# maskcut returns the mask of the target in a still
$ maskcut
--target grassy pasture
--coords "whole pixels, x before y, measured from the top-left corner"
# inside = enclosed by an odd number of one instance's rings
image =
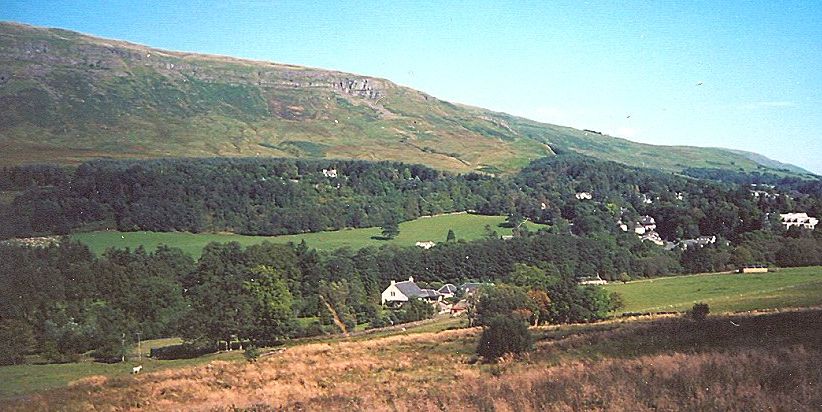
[[[74,363],[56,364],[35,364],[4,366],[0,367],[0,399],[12,397],[16,395],[65,386],[74,381],[92,376],[125,377],[129,375],[132,367],[138,365],[137,348],[136,344],[129,349],[129,360],[124,364],[120,363],[110,364],[95,362],[90,359]],[[180,338],[168,338],[143,341],[141,345],[143,372],[158,371],[166,369],[198,365],[217,360],[228,361],[243,359],[242,351],[225,352],[205,355],[197,358],[173,360],[154,360],[146,356],[152,348],[182,343]],[[0,410],[2,410],[2,401],[0,401]]]
[[[199,257],[203,247],[210,242],[238,242],[244,246],[261,243],[265,241],[276,243],[300,242],[304,239],[310,247],[323,250],[330,250],[346,246],[355,249],[371,246],[377,247],[388,244],[403,246],[412,246],[418,241],[444,242],[449,228],[454,231],[457,239],[475,240],[484,236],[484,225],[489,225],[500,235],[511,235],[512,229],[498,226],[506,220],[501,216],[487,216],[463,213],[424,217],[411,221],[401,223],[399,236],[391,240],[380,240],[381,229],[376,227],[279,236],[250,236],[230,234],[212,234],[204,233],[196,234],[181,232],[135,232],[101,231],[75,234],[71,237],[87,245],[98,255],[110,247],[123,248],[128,247],[132,249],[142,245],[148,250],[154,250],[160,244],[178,248],[195,257]],[[536,230],[545,226],[531,223],[527,223],[529,230]]]
[[[822,305],[822,267],[805,267],[801,268],[790,268],[762,274],[708,274],[639,280],[623,284],[613,283],[605,286],[606,290],[621,293],[626,306],[619,312],[683,311],[691,308],[694,303],[703,302],[709,304],[711,311],[716,313]]]

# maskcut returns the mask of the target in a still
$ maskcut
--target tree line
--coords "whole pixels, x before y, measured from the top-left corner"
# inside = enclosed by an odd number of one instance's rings
[[[780,180],[785,187],[765,188],[769,195],[753,197],[750,185],[689,178],[566,153],[535,161],[513,176],[492,177],[474,173],[455,175],[422,166],[401,163],[330,160],[260,159],[213,158],[209,159],[170,159],[125,161],[103,160],[87,162],[74,169],[45,166],[26,166],[0,169],[0,183],[6,191],[16,194],[10,202],[0,202],[0,238],[70,233],[74,231],[110,228],[125,231],[224,231],[253,235],[276,235],[356,227],[389,226],[425,215],[470,210],[483,214],[514,215],[567,229],[576,235],[617,234],[617,219],[630,224],[644,214],[656,217],[659,235],[668,240],[714,235],[736,241],[742,234],[778,225],[778,212],[803,211],[816,216],[822,215],[820,181]],[[575,198],[580,191],[592,194],[592,200]]]
[[[428,250],[415,247],[384,246],[319,252],[303,243],[283,245],[266,243],[242,248],[238,243],[209,244],[197,261],[175,248],[163,246],[154,251],[110,249],[97,258],[84,245],[67,240],[43,247],[22,246],[7,242],[0,244],[0,338],[13,344],[0,348],[0,359],[5,363],[21,362],[26,354],[36,353],[51,361],[69,361],[88,351],[101,360],[117,360],[138,331],[147,339],[180,335],[197,348],[218,349],[217,342],[244,341],[260,345],[276,343],[289,338],[347,330],[366,323],[373,327],[418,320],[431,315],[431,306],[414,303],[396,312],[380,307],[380,293],[392,281],[413,277],[421,287],[437,288],[446,283],[460,284],[468,280],[511,285],[516,288],[514,310],[535,322],[576,322],[600,319],[619,302],[598,288],[577,286],[579,278],[598,275],[608,280],[625,280],[636,277],[723,270],[751,261],[789,266],[822,264],[822,236],[817,232],[791,230],[779,235],[770,231],[747,232],[735,246],[721,242],[700,248],[666,251],[624,232],[612,237],[582,237],[564,233],[518,231],[515,238],[502,241],[490,228],[487,240],[444,242]]]

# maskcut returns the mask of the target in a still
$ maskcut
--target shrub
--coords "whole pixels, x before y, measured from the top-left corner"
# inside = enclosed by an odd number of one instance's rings
[[[706,319],[709,312],[709,305],[705,303],[696,303],[690,312],[690,316],[695,320],[702,321]]]
[[[156,348],[151,348],[149,356],[154,359],[163,360],[186,359],[190,359],[198,357],[208,353],[212,353],[216,351],[215,346],[210,345],[183,343],[184,344],[172,345]]]
[[[476,308],[476,320],[478,325],[487,325],[490,320],[498,316],[508,317],[515,316],[519,316],[528,319],[538,310],[537,306],[524,289],[520,287],[505,285],[498,285],[484,288],[480,291]]]
[[[295,338],[299,338],[312,337],[331,334],[337,332],[338,328],[333,325],[323,325],[319,320],[315,320],[307,325],[298,328],[292,333],[291,337]]]
[[[435,308],[429,303],[420,299],[410,299],[409,301],[404,303],[399,311],[397,311],[397,316],[400,323],[408,323],[430,318],[435,314]]]
[[[256,346],[252,345],[248,345],[243,353],[245,360],[251,363],[254,362],[258,359],[260,355],[260,351],[259,350]]]
[[[489,321],[482,334],[477,349],[477,354],[488,360],[493,360],[498,358],[507,353],[516,354],[522,353],[530,350],[532,342],[532,337],[528,329],[528,325],[524,319],[507,316],[496,316]]]

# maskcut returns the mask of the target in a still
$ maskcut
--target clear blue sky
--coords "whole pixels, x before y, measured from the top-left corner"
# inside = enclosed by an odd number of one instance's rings
[[[472,2],[445,2],[438,4],[399,1],[355,2],[322,1],[193,2],[187,5],[157,3],[137,5],[130,1],[71,2],[3,0],[0,19],[61,28],[168,49],[211,53],[327,68],[386,78],[450,101],[474,105],[552,123],[597,130],[647,143],[729,147],[753,151],[822,173],[822,2],[704,1]]]

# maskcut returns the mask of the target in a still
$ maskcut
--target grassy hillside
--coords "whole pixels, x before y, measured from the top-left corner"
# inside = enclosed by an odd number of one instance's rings
[[[388,336],[365,340],[320,342],[295,346],[252,363],[215,361],[205,365],[162,370],[138,375],[93,376],[77,380],[69,386],[7,401],[5,407],[14,410],[106,410],[113,409],[170,410],[329,410],[666,410],[782,410],[813,410],[822,400],[817,388],[822,382],[818,364],[822,359],[822,336],[818,332],[822,313],[818,310],[751,315],[713,316],[701,323],[680,317],[623,321],[531,329],[537,339],[532,353],[524,360],[509,358],[492,365],[476,362],[473,353],[480,330],[476,328]]]
[[[197,258],[205,245],[211,242],[228,242],[235,241],[245,246],[266,241],[277,243],[300,243],[303,239],[311,247],[322,250],[330,250],[346,246],[357,249],[368,246],[379,246],[390,244],[405,246],[412,246],[418,241],[444,242],[449,229],[453,230],[457,239],[472,240],[479,239],[485,235],[485,226],[488,225],[500,235],[511,235],[512,229],[498,226],[506,220],[501,216],[486,216],[462,213],[425,217],[399,224],[400,234],[392,240],[381,240],[381,228],[343,229],[345,230],[278,236],[248,236],[229,234],[197,234],[178,232],[134,232],[102,231],[76,234],[71,237],[88,245],[92,251],[99,255],[109,247],[123,248],[128,247],[132,249],[142,245],[149,250],[153,250],[158,246],[163,244],[178,248]],[[526,226],[532,231],[544,226],[527,222]]]
[[[722,312],[746,310],[781,309],[822,305],[822,267],[785,269],[766,275],[739,275],[717,274],[675,277],[606,286],[623,294],[629,311],[666,311],[687,309],[695,302],[709,302],[713,317]],[[687,334],[670,336],[672,325],[667,319],[655,324],[642,320],[621,320],[589,325],[570,325],[534,328],[539,338],[536,353],[531,359],[548,366],[559,364],[560,360],[575,361],[641,356],[672,352],[695,344],[697,348],[716,350],[735,350],[740,343],[764,345],[772,340],[794,340],[798,332],[813,331],[811,324],[803,324],[801,330],[791,331],[791,325],[807,317],[786,314],[778,327],[775,320],[764,323],[780,328],[782,336],[770,331],[769,340],[749,340],[749,334],[758,328],[757,321],[745,315],[735,315],[735,323],[744,324],[748,329],[723,330],[724,340],[716,342],[692,342]],[[398,373],[420,374],[416,381],[422,383],[451,382],[451,376],[458,378],[498,375],[499,368],[466,364],[472,352],[477,330],[443,331],[465,326],[466,319],[445,317],[404,331],[393,330],[349,338],[317,338],[289,343],[296,353],[317,352],[329,353],[329,348],[352,347],[353,342],[361,342],[361,350],[379,347],[379,362],[387,362],[394,353],[428,353],[422,356],[445,356],[448,362],[432,368],[412,366],[404,362],[396,366],[372,364],[376,371],[394,371]],[[57,365],[21,365],[0,367],[0,399],[23,393],[62,387],[79,379],[85,385],[99,385],[113,378],[118,384],[127,386],[136,381],[127,375],[134,360],[125,365],[88,362]],[[189,372],[170,371],[216,361],[241,361],[241,354],[236,351],[204,356],[196,359],[167,361],[144,359],[145,372],[167,371],[165,376],[180,376]],[[142,342],[143,353],[154,347],[179,343],[179,339],[159,339]],[[674,320],[674,325],[686,329],[700,326]],[[818,311],[812,312],[816,322],[820,320]],[[318,376],[324,376],[334,371],[321,371]],[[408,334],[422,334],[415,337],[399,337]],[[637,331],[644,331],[645,335],[633,335]],[[468,367],[466,375],[459,371]],[[136,347],[130,351],[136,357]],[[397,347],[388,348],[388,342]],[[516,367],[527,369],[525,364]]]
[[[543,124],[478,108],[452,104],[383,79],[319,69],[273,63],[159,50],[119,41],[96,38],[64,30],[39,28],[11,23],[0,23],[0,130],[1,165],[40,162],[75,163],[95,157],[128,158],[180,156],[278,156],[400,160],[455,171],[512,171],[536,158],[553,154],[551,147],[575,151],[632,165],[679,172],[686,167],[720,168],[749,171],[780,165],[767,159],[721,149],[652,146],[570,128]]]
[[[694,303],[703,302],[709,304],[711,312],[726,312],[822,305],[822,267],[787,268],[765,274],[708,274],[649,279],[631,282],[624,284],[613,283],[605,286],[607,290],[620,293],[626,305],[620,312],[638,312],[683,311],[690,309]]]

